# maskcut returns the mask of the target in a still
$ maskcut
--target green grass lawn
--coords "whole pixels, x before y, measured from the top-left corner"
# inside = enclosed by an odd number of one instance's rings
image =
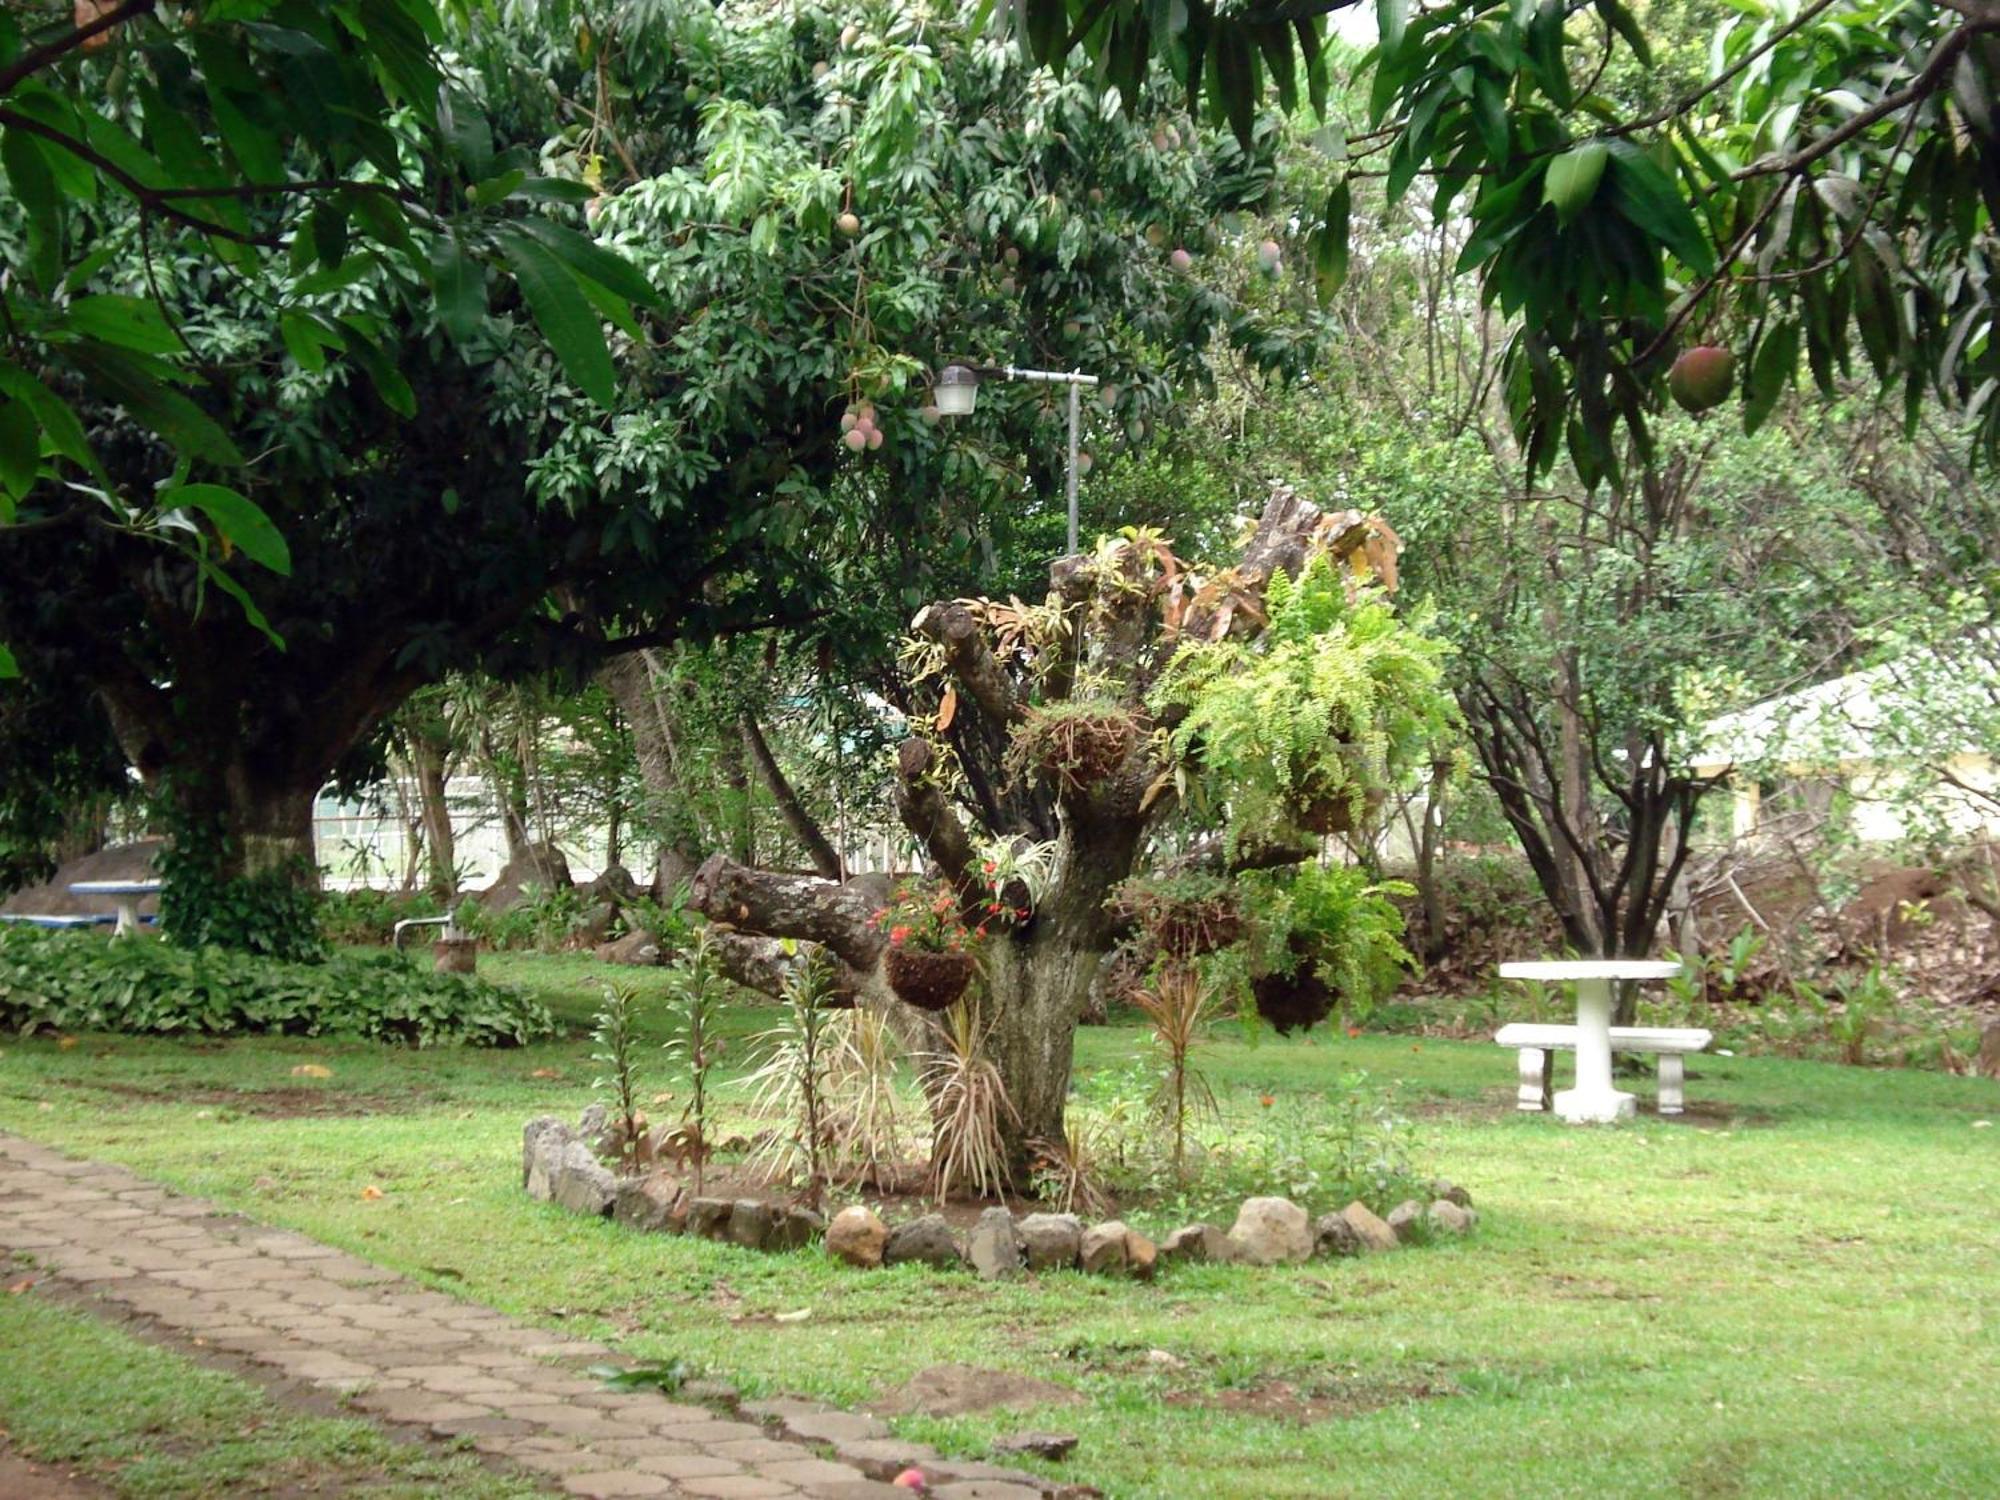
[[[580,1111],[596,1071],[581,1037],[520,1051],[407,1053],[327,1042],[8,1041],[0,1051],[0,1126],[110,1159],[545,1325],[605,1337],[640,1357],[680,1356],[755,1393],[791,1392],[856,1403],[935,1363],[965,1362],[1030,1373],[1077,1389],[1084,1405],[938,1421],[904,1419],[900,1428],[967,1455],[1005,1431],[1056,1425],[1082,1435],[1065,1471],[1118,1497],[1648,1494],[2000,1494],[1995,1391],[2000,1389],[2000,1083],[1781,1060],[1704,1057],[1690,1071],[1691,1117],[1588,1132],[1513,1112],[1514,1056],[1491,1046],[1378,1036],[1247,1043],[1225,1029],[1201,1056],[1227,1121],[1257,1122],[1266,1094],[1282,1109],[1310,1109],[1353,1068],[1398,1086],[1430,1167],[1472,1188],[1483,1220],[1469,1241],[1277,1270],[1182,1268],[1150,1287],[1061,1273],[1001,1286],[913,1267],[866,1275],[831,1266],[817,1252],[765,1257],[706,1242],[642,1236],[525,1201],[518,1189],[520,1124],[532,1113]],[[605,970],[584,959],[485,958],[482,969],[543,991],[570,1024],[583,1023]],[[1084,1079],[1129,1067],[1145,1048],[1134,1027],[1085,1031],[1078,1051]],[[752,1030],[768,1016],[748,1008],[731,1023]]]
[[[243,1379],[201,1367],[187,1359],[30,1293],[0,1298],[0,1428],[18,1448],[133,1500],[206,1500],[210,1497],[350,1495],[386,1500],[527,1500],[541,1489],[485,1470],[475,1456],[393,1440],[362,1419],[312,1417],[282,1408]]]

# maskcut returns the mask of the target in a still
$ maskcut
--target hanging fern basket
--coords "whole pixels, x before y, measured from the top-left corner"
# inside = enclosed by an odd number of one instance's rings
[[[973,977],[974,961],[970,953],[891,947],[885,958],[884,971],[891,990],[904,1002],[923,1010],[936,1012],[946,1010],[963,995]]]

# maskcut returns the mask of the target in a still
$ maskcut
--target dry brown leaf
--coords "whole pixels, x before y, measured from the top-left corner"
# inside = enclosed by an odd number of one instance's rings
[[[371,1201],[381,1199],[385,1196],[383,1190],[378,1186],[371,1184],[364,1187],[361,1191],[361,1198]]]
[[[1146,790],[1138,807],[1138,811],[1142,814],[1147,811],[1155,800],[1170,786],[1174,784],[1175,774],[1172,766],[1162,770]]]
[[[944,690],[935,723],[936,730],[941,733],[948,730],[955,717],[958,699],[955,685],[948,684]]]
[[[324,1065],[313,1063],[308,1063],[295,1066],[290,1071],[292,1076],[299,1077],[328,1078],[332,1077],[332,1070]]]
[[[59,1049],[65,1051],[74,1049],[78,1044],[78,1038],[70,1035],[60,1036],[58,1043]]]
[[[543,1067],[532,1070],[529,1076],[535,1079],[555,1079],[561,1076],[560,1071],[553,1068]]]
[[[7,1295],[12,1296],[20,1296],[32,1288],[35,1283],[35,1278],[27,1277],[11,1284],[7,1288]]]

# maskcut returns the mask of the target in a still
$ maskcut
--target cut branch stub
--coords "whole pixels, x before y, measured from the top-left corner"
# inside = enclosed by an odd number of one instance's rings
[[[1025,710],[1014,684],[999,659],[993,654],[977,618],[961,603],[936,603],[924,609],[912,623],[912,629],[942,646],[948,668],[982,712],[997,725],[1010,725],[1019,719]]]
[[[820,943],[851,968],[865,973],[875,969],[887,939],[872,920],[884,901],[878,884],[856,879],[842,884],[811,877],[751,869],[719,854],[708,859],[697,872],[691,886],[691,904],[710,919],[752,934],[801,939]]]
[[[970,884],[974,859],[971,841],[957,813],[932,775],[939,761],[935,747],[919,736],[905,740],[897,749],[897,780],[893,791],[899,816],[910,832],[918,838],[943,877],[965,894]]]

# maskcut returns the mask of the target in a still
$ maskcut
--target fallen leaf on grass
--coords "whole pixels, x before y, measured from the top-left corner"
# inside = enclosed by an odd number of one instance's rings
[[[555,1079],[561,1076],[559,1070],[545,1067],[532,1070],[529,1076],[535,1079]]]
[[[20,1296],[29,1290],[35,1283],[35,1278],[27,1277],[7,1286],[7,1295],[12,1296]]]
[[[361,1191],[361,1197],[365,1200],[378,1200],[384,1197],[384,1192],[380,1187],[372,1184],[364,1187]]]
[[[68,1051],[74,1049],[78,1044],[78,1038],[70,1035],[64,1035],[59,1038],[58,1045],[60,1050]]]
[[[812,1310],[808,1307],[793,1311],[774,1315],[773,1322],[784,1324],[802,1322],[810,1318]]]
[[[328,1078],[332,1077],[332,1070],[324,1065],[313,1063],[308,1063],[293,1067],[290,1071],[292,1076],[299,1077]]]

